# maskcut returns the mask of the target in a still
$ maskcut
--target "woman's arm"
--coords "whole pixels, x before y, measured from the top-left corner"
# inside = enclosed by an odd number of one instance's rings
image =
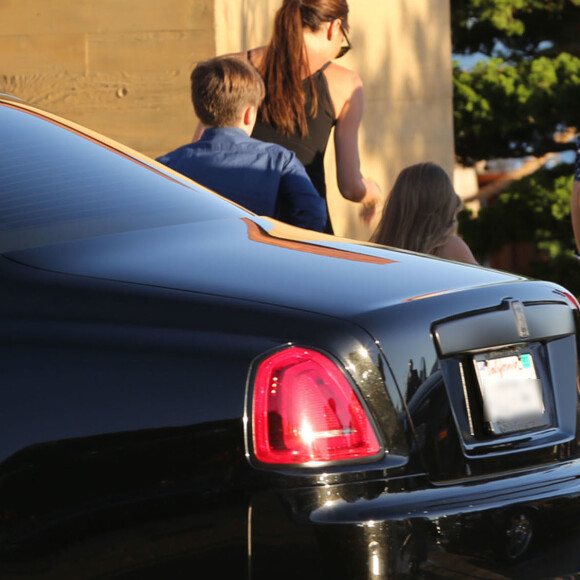
[[[338,112],[334,135],[336,161],[337,181],[339,189],[343,197],[351,201],[362,203],[369,220],[377,206],[383,202],[380,188],[376,182],[363,177],[360,168],[360,159],[358,145],[358,133],[362,119],[364,104],[364,93],[362,81],[356,72],[336,66],[329,68],[328,73],[329,86],[335,107]]]

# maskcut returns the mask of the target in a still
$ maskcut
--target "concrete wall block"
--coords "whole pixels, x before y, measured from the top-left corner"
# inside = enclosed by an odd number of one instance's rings
[[[421,101],[393,101],[386,103],[368,103],[365,107],[365,120],[362,128],[361,143],[361,154],[371,159],[378,159],[382,167],[382,173],[374,175],[386,194],[392,185],[399,171],[409,165],[422,161],[432,161],[440,164],[452,177],[454,168],[453,152],[449,145],[452,134],[452,106],[448,100],[425,99]],[[381,129],[383,136],[382,140],[377,139],[377,128]]]
[[[0,53],[2,57],[2,73],[6,75],[33,73],[41,74],[48,73],[57,73],[63,71],[69,71],[73,73],[85,73],[85,36],[80,32],[79,34],[54,35],[40,35],[36,36],[22,35],[0,36]]]
[[[353,50],[344,60],[345,65],[358,71],[365,82],[365,93],[367,101],[376,100],[413,100],[437,97],[450,98],[452,93],[451,76],[451,49],[449,0],[415,0],[411,2],[401,0],[374,4],[369,0],[359,0],[356,4],[351,2],[351,13],[349,17]]]
[[[213,30],[194,31],[131,33],[114,33],[103,35],[90,35],[87,42],[88,52],[88,67],[91,73],[120,71],[137,72],[171,70],[182,70],[191,71],[196,62],[215,55]]]
[[[251,49],[266,44],[270,37],[275,14],[281,4],[281,0],[214,0],[215,6],[216,54],[222,54],[236,52]]]
[[[192,113],[188,116],[184,114],[180,116],[162,116],[155,110],[134,109],[129,111],[112,111],[107,115],[106,122],[98,111],[79,111],[74,116],[74,121],[95,131],[105,134],[109,137],[150,157],[155,158],[191,141],[197,123]],[[187,103],[182,104],[186,107]]]
[[[211,29],[214,24],[213,0],[121,0],[1,0],[0,37],[7,35],[67,34],[82,31],[89,33],[104,33],[118,31],[169,31]]]
[[[35,74],[9,75],[0,76],[0,91],[20,98],[29,103],[53,112],[58,113],[60,109],[68,112],[73,110],[79,89],[88,82],[84,75],[71,75],[67,73],[49,74]]]
[[[54,75],[16,75],[0,77],[0,92],[9,93],[56,113],[72,116],[76,110],[96,110],[106,117],[109,110],[125,110],[139,107],[152,108],[161,108],[172,105],[176,98],[184,101],[189,100],[189,72],[166,71],[167,73],[159,72],[149,75],[136,75],[120,74],[100,75],[90,78],[84,76],[64,74]]]
[[[88,78],[82,75],[24,75],[0,76],[0,92],[11,94],[53,113],[64,117],[151,156],[155,157],[191,140],[197,123],[189,95],[189,70],[132,75],[119,73],[101,74]]]

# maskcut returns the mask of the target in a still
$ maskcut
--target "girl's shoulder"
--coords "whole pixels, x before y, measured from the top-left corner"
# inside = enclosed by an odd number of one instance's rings
[[[444,245],[437,249],[437,256],[442,258],[474,264],[478,264],[473,255],[469,247],[463,239],[456,235],[452,235]]]

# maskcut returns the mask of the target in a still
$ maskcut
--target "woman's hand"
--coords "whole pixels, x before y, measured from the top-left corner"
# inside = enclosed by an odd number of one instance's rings
[[[362,208],[360,212],[360,217],[366,225],[369,225],[374,217],[383,201],[380,186],[375,181],[366,178],[362,178],[366,191],[365,195],[361,200]]]

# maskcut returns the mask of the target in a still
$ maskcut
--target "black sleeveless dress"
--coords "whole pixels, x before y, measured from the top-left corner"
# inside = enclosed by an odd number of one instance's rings
[[[303,138],[297,133],[287,136],[278,133],[275,128],[259,120],[253,130],[252,137],[264,141],[279,144],[294,152],[305,168],[314,186],[320,195],[326,200],[326,189],[324,163],[324,157],[331,131],[336,122],[336,117],[324,70],[329,66],[329,62],[311,76],[318,98],[318,110],[316,116],[312,117],[309,112],[312,100],[311,85],[307,78],[303,82],[305,94],[305,108],[307,112],[308,135]],[[329,233],[333,233],[332,227],[329,216],[325,231]],[[247,59],[251,62],[249,50]]]

